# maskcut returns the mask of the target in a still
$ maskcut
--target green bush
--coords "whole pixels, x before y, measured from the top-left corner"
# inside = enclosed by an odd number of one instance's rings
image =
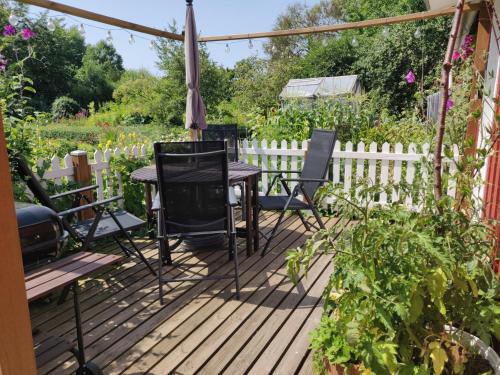
[[[71,117],[77,114],[80,109],[79,104],[73,99],[69,97],[65,96],[61,96],[54,100],[52,104],[52,118],[56,121],[62,119]]]

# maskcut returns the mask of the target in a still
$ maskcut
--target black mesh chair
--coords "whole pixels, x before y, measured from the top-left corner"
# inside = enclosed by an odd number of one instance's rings
[[[228,157],[228,161],[233,162],[237,162],[239,158],[238,141],[238,127],[234,123],[229,125],[209,125],[206,129],[202,131],[202,141],[220,141],[227,140]]]
[[[234,275],[214,275],[170,278],[162,276],[162,267],[163,261],[159,261],[159,285],[160,301],[163,305],[163,284],[167,283],[200,280],[234,279],[236,286],[236,296],[239,300],[239,288],[238,257],[236,243],[236,233],[234,221],[233,208],[236,204],[230,193],[228,182],[227,146],[224,141],[208,141],[204,142],[189,142],[155,143],[154,147],[158,180],[158,190],[160,204],[158,214],[159,230],[159,259],[165,260],[172,265],[171,250],[167,240],[174,239],[221,234],[227,235],[229,240],[228,250],[230,259],[234,260]]]
[[[156,273],[128,233],[142,227],[147,223],[141,219],[124,210],[117,210],[113,208],[112,204],[122,199],[121,195],[100,201],[90,202],[85,194],[97,188],[99,185],[92,185],[50,196],[36,177],[26,161],[21,157],[16,157],[14,161],[15,169],[24,180],[36,199],[43,205],[55,211],[62,220],[64,227],[75,240],[81,243],[81,251],[85,251],[90,248],[95,241],[109,237],[113,239],[127,256],[136,255],[149,269],[152,274],[156,276]],[[94,211],[95,217],[90,219],[78,220],[78,213],[89,209]],[[68,197],[72,206],[68,209],[61,210],[57,202]],[[124,236],[130,246],[126,246],[120,238],[120,234]],[[85,205],[80,205],[81,200],[86,201]]]
[[[311,226],[318,229],[315,225],[308,222],[300,211],[303,210],[312,210],[320,229],[325,229],[324,224],[313,202],[317,189],[324,183],[328,181],[326,178],[331,157],[334,147],[336,139],[336,133],[333,131],[314,129],[311,138],[302,171],[263,171],[263,173],[270,173],[275,174],[265,197],[259,197],[259,205],[261,210],[281,211],[278,220],[270,235],[267,236],[261,233],[267,241],[262,251],[261,256],[265,254],[283,219],[286,211],[293,211],[297,213],[307,230],[309,231]],[[278,179],[287,195],[269,196],[271,191]],[[285,175],[291,172],[300,173],[300,177],[295,179],[289,178]],[[297,184],[293,190],[289,188],[288,182],[296,182]],[[303,200],[298,199],[297,195],[303,195]]]

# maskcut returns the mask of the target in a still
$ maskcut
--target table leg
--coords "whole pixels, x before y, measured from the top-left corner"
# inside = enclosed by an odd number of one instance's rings
[[[144,192],[145,194],[145,199],[146,213],[147,217],[148,231],[153,225],[154,221],[154,217],[152,209],[152,197],[151,184],[146,183]],[[150,231],[150,238],[154,238],[154,231]]]
[[[78,350],[77,356],[80,367],[85,366],[85,357],[83,337],[81,316],[79,296],[80,291],[79,290],[78,281],[73,282],[73,292],[74,304],[75,320],[77,336]]]
[[[245,200],[246,210],[245,214],[246,218],[245,217],[246,223],[246,233],[247,239],[246,243],[247,249],[247,256],[252,255],[253,251],[252,246],[253,248],[253,232],[252,209],[252,178],[250,177],[245,180]]]
[[[259,180],[257,175],[252,178],[252,199],[253,221],[254,251],[256,254],[259,250],[259,212],[258,201],[259,198],[258,183]]]

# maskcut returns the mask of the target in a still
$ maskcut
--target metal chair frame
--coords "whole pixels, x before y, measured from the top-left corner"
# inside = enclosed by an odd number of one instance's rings
[[[155,155],[158,177],[158,195],[153,204],[153,208],[158,214],[159,266],[158,278],[159,286],[159,294],[160,304],[164,305],[164,298],[163,285],[168,283],[190,281],[202,281],[213,280],[234,279],[236,288],[236,298],[240,300],[239,268],[237,242],[236,241],[236,229],[234,219],[234,208],[237,204],[230,192],[228,180],[227,153],[227,145],[225,141],[219,143],[223,146],[223,150],[188,154],[178,154],[159,152],[161,143],[155,143]],[[188,232],[176,233],[174,232],[168,233],[166,222],[167,222],[168,212],[165,206],[162,202],[163,198],[162,185],[162,165],[160,161],[161,157],[177,158],[193,157],[202,157],[208,155],[225,155],[225,163],[223,163],[223,179],[225,180],[226,212],[225,220],[226,224],[226,228],[222,230],[199,231],[195,230]],[[173,251],[185,236],[197,236],[210,235],[212,234],[223,234],[227,235],[229,244],[228,248],[229,254],[229,258],[233,260],[234,266],[234,275],[214,275],[182,277],[169,277],[163,276],[163,266],[164,262],[168,265],[174,265],[170,254],[175,253],[186,252],[181,250]],[[173,239],[177,240],[173,246],[169,246],[169,239]]]

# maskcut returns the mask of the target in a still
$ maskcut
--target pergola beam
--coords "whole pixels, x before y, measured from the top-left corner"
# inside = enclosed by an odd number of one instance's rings
[[[267,32],[262,32],[242,34],[237,34],[199,37],[198,41],[203,42],[224,41],[265,38],[282,37],[317,33],[336,32],[346,30],[374,27],[413,21],[436,18],[446,16],[452,16],[455,12],[455,7],[448,7],[437,10],[426,11],[397,16],[375,19],[347,23],[300,28],[284,30],[278,30]],[[469,4],[464,7],[464,12],[475,11],[479,9],[479,4]]]
[[[442,9],[420,12],[397,16],[346,23],[332,25],[328,25],[291,29],[241,34],[234,34],[214,36],[206,36],[197,38],[199,42],[230,41],[235,40],[264,38],[281,37],[319,33],[334,32],[380,26],[415,21],[454,15],[455,7],[442,8]],[[184,40],[183,35],[165,31],[107,16],[48,0],[16,0],[20,2],[67,14],[126,29],[135,31],[140,33],[182,41]],[[464,12],[469,12],[479,10],[479,4],[469,4],[464,6]]]
[[[55,11],[98,22],[105,24],[111,25],[125,29],[132,30],[140,33],[182,41],[184,40],[183,35],[165,31],[134,23],[111,17],[88,11],[83,9],[70,6],[52,1],[44,0],[17,0],[17,1]]]

